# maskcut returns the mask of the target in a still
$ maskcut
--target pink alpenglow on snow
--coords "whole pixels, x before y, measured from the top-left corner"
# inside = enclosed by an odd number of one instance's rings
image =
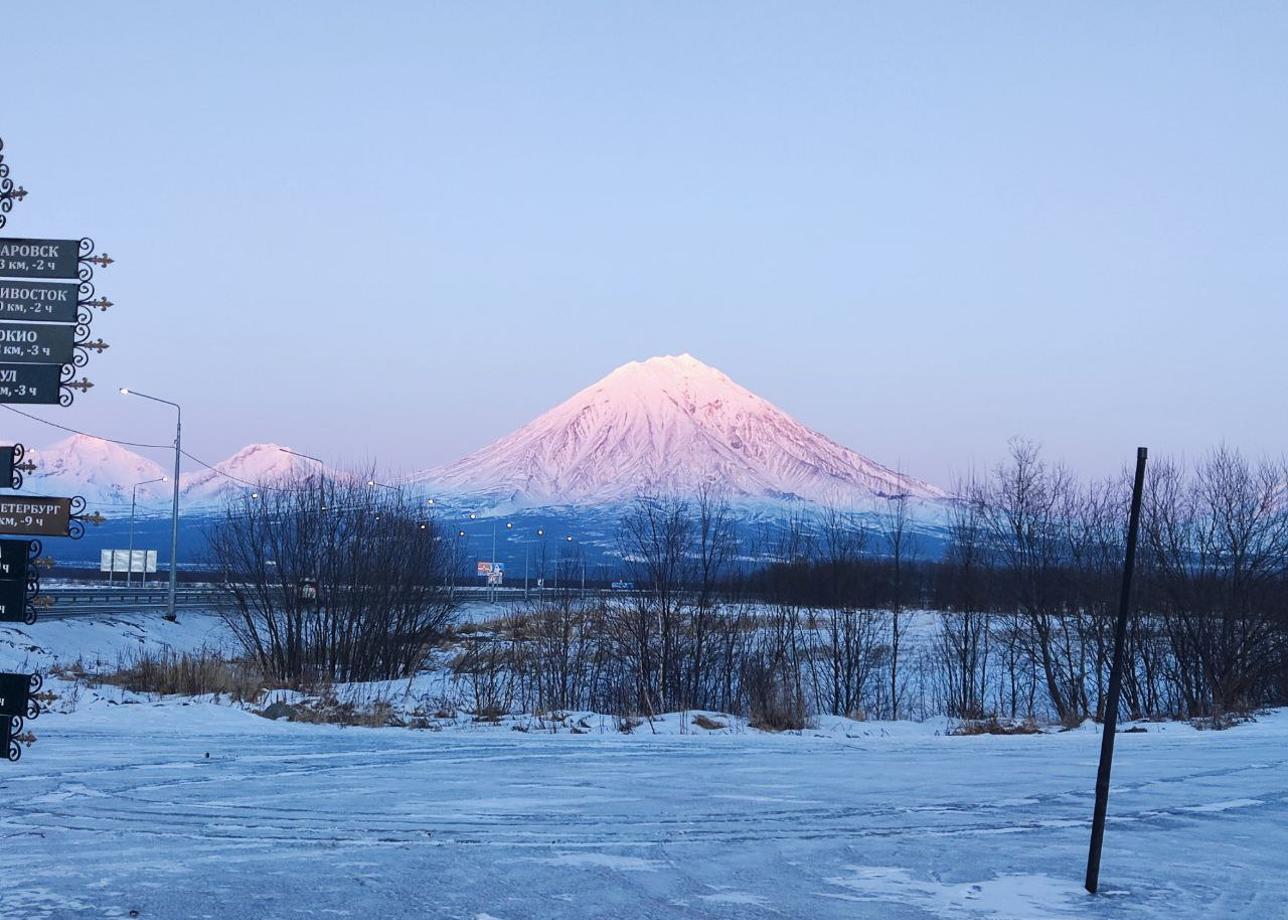
[[[417,479],[438,488],[467,493],[478,492],[530,503],[588,503],[620,501],[642,493],[691,494],[708,482],[733,498],[806,501],[844,505],[903,493],[918,500],[944,497],[944,491],[871,460],[806,427],[775,406],[689,354],[629,362],[515,432],[447,466],[424,472]]]

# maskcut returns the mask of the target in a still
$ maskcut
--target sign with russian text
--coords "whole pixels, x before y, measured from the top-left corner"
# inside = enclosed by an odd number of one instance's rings
[[[18,581],[2,580],[0,584],[0,622],[20,623],[28,621],[28,594],[26,581]]]
[[[60,497],[32,497],[0,495],[0,534],[25,534],[41,536],[68,536],[71,519],[71,499]]]
[[[7,238],[0,238],[0,276],[26,278],[79,279],[81,245],[79,240],[62,240]]]
[[[5,717],[5,722],[11,716],[27,717],[28,713],[31,691],[31,675],[3,672],[0,676],[0,716]]]
[[[28,565],[31,549],[31,541],[25,540],[0,540],[0,580],[14,580],[26,583],[27,579]]]
[[[0,320],[27,320],[31,321],[73,324],[77,322],[79,299],[79,282],[0,281]]]
[[[72,363],[75,327],[68,325],[38,324],[32,323],[0,323],[0,361],[9,362],[59,365]]]
[[[54,364],[32,364],[0,363],[0,403],[56,405],[60,403],[60,390],[62,378],[62,366]]]

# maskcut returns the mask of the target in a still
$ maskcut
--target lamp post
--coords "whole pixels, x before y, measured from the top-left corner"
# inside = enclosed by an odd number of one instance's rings
[[[581,576],[580,597],[584,599],[585,593],[585,578],[586,574],[585,565],[585,555],[578,546],[578,553],[581,557]],[[574,542],[574,536],[570,534],[566,536],[566,541],[570,544]]]
[[[457,533],[457,539],[454,544],[454,549],[451,570],[451,582],[449,590],[449,597],[455,597],[455,574],[460,565],[460,553],[461,541],[465,538],[466,534],[465,529],[459,529]]]
[[[529,569],[530,539],[524,539],[525,560],[524,571],[524,601],[529,600]],[[539,537],[544,537],[544,529],[538,528],[535,533]]]
[[[120,394],[135,396],[171,406],[176,409],[176,431],[174,445],[175,456],[173,490],[169,593],[165,618],[172,622],[176,621],[177,564],[179,504],[179,483],[181,444],[181,406],[175,402],[136,391],[126,387],[121,387]]]
[[[317,463],[319,467],[320,503],[321,510],[325,510],[325,463],[320,459],[313,456],[285,448],[279,447],[279,451]]]
[[[129,545],[127,568],[127,588],[131,584],[134,538],[134,530],[137,499],[137,490],[139,486],[168,481],[166,476],[133,484],[128,546]],[[143,582],[146,583],[146,557],[143,567]]]

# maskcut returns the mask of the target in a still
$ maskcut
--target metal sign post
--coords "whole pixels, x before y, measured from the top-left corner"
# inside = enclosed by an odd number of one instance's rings
[[[39,674],[13,673],[0,673],[0,756],[15,762],[21,757],[21,741],[31,742],[35,738],[23,735],[24,719],[36,719],[42,711],[39,702],[35,697],[43,684],[43,680]]]
[[[80,305],[79,284],[74,282],[4,281],[0,283],[0,319],[55,323],[76,324]]]
[[[1118,616],[1115,628],[1114,646],[1107,700],[1105,704],[1092,831],[1085,881],[1085,889],[1094,894],[1097,890],[1110,783],[1117,717],[1120,698],[1124,648],[1129,610],[1147,453],[1145,446],[1138,449],[1127,538],[1126,550]]]
[[[94,384],[86,378],[76,379],[76,371],[87,364],[91,349],[101,353],[109,346],[101,339],[90,342],[89,333],[94,310],[104,311],[113,305],[104,297],[95,299],[94,266],[106,267],[114,262],[106,253],[96,254],[92,239],[0,238],[0,404],[72,405],[74,389],[86,393]],[[101,523],[101,515],[86,516],[83,497],[0,496],[0,534],[80,538],[86,521]],[[35,623],[34,603],[40,583],[33,563],[42,549],[39,540],[0,540],[0,621]],[[35,718],[41,710],[33,696],[43,683],[38,674],[0,674],[0,755],[14,761],[21,756],[21,743],[31,744],[36,738],[23,730],[23,718]],[[0,449],[0,488],[21,489],[24,473],[35,468],[23,462],[22,444]],[[25,199],[26,190],[13,184],[0,139],[0,228],[4,227],[15,202]]]

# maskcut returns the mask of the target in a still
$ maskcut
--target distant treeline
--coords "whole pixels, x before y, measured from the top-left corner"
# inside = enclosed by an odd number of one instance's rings
[[[1035,445],[1016,441],[1005,464],[957,484],[942,558],[922,559],[907,500],[896,496],[874,518],[832,509],[774,527],[774,544],[760,550],[771,561],[750,572],[736,565],[730,510],[714,491],[693,500],[641,497],[622,519],[623,572],[637,587],[634,652],[637,706],[747,708],[749,702],[701,689],[733,687],[749,660],[714,662],[712,639],[732,619],[755,635],[746,654],[769,669],[776,694],[812,711],[894,716],[940,712],[964,718],[1050,716],[1070,724],[1101,715],[1123,559],[1130,484],[1126,476],[1085,483],[1042,457]],[[1165,459],[1151,461],[1146,481],[1133,618],[1129,629],[1123,707],[1129,716],[1226,719],[1268,705],[1288,704],[1288,465],[1250,459],[1221,447],[1190,468]],[[933,635],[909,644],[910,610],[937,610]]]
[[[398,493],[306,477],[261,501],[241,500],[213,528],[213,564],[238,595],[230,621],[264,671],[292,681],[385,679],[416,673],[443,642],[458,644],[452,665],[462,696],[476,712],[590,709],[627,719],[688,708],[740,713],[769,728],[804,725],[819,712],[867,718],[1056,719],[1068,724],[1102,716],[1124,547],[1130,484],[1125,476],[1087,483],[1042,458],[1034,445],[1016,441],[1006,462],[958,484],[947,512],[943,553],[928,559],[907,498],[894,496],[873,516],[832,509],[767,528],[753,569],[731,506],[713,489],[690,499],[641,496],[623,514],[618,529],[619,576],[633,591],[583,591],[584,560],[572,554],[540,566],[549,587],[503,625],[452,630],[463,541]],[[1288,704],[1288,466],[1220,448],[1191,466],[1151,459],[1146,480],[1134,610],[1128,634],[1123,715],[1148,718],[1202,718],[1219,725],[1264,706]]]

